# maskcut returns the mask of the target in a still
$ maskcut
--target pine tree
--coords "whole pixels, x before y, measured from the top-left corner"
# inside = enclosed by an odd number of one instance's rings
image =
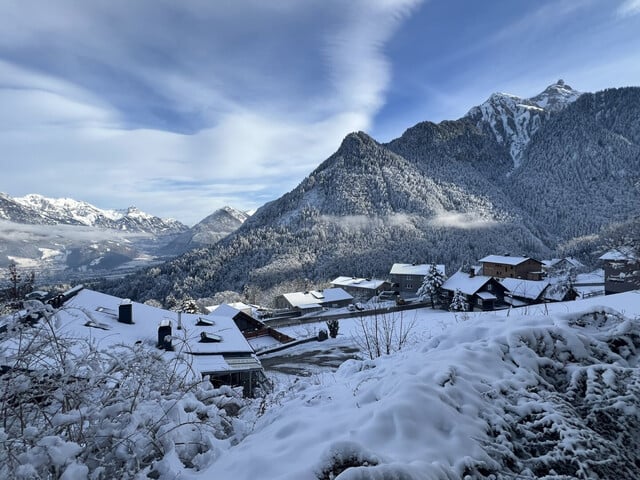
[[[421,300],[429,298],[431,302],[431,307],[435,309],[435,299],[440,292],[441,287],[445,280],[444,275],[440,272],[435,264],[431,264],[427,273],[424,278],[423,282],[417,293]]]
[[[461,312],[465,312],[468,308],[468,304],[464,295],[458,288],[454,294],[452,301],[449,307],[451,311]]]

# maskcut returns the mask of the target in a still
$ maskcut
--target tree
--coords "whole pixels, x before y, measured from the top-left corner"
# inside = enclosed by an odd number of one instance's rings
[[[390,354],[400,350],[407,345],[411,338],[411,334],[415,326],[415,318],[409,322],[404,319],[404,312],[391,312],[375,313],[371,316],[367,317],[360,317],[357,321],[357,327],[353,334],[353,341],[359,349],[371,359]]]
[[[444,283],[446,277],[440,272],[435,264],[431,264],[427,273],[424,278],[423,282],[417,293],[421,300],[429,297],[431,303],[431,307],[435,309],[435,299],[441,291],[441,287]]]
[[[466,312],[468,309],[468,304],[465,295],[458,289],[456,289],[449,307],[450,310],[456,312]]]
[[[336,319],[331,319],[326,322],[330,338],[336,338],[338,334],[339,328],[339,321]]]

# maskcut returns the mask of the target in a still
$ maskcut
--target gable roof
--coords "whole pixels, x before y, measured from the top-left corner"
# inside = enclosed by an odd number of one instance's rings
[[[351,287],[371,290],[375,290],[379,288],[387,282],[385,280],[360,278],[354,277],[340,276],[330,282],[332,285],[344,287]]]
[[[119,306],[123,303],[122,299],[95,291],[84,289],[65,303],[57,313],[62,329],[79,337],[94,340],[102,347],[122,344],[133,345],[137,342],[156,347],[158,337],[158,328],[163,321],[166,325],[170,320],[172,328],[172,335],[178,339],[173,342],[183,342],[189,352],[197,355],[254,354],[253,350],[232,319],[239,311],[227,306],[220,311],[207,315],[182,313],[180,319],[182,328],[178,330],[178,313],[131,301],[133,324],[118,322]],[[204,343],[200,342],[202,333],[220,337],[220,341]],[[174,346],[179,349],[179,345]]]
[[[623,246],[615,249],[610,250],[598,258],[601,260],[610,261],[635,261],[639,259],[632,247]]]
[[[479,262],[484,263],[494,263],[515,266],[525,262],[528,260],[532,260],[541,264],[538,260],[532,259],[529,257],[516,256],[502,255],[489,255],[479,260]]]
[[[320,305],[338,301],[348,301],[353,300],[353,297],[341,288],[329,288],[322,290],[315,290],[304,292],[298,292],[283,294],[288,303],[294,307],[298,307],[314,305]]]
[[[545,280],[538,281],[510,278],[504,278],[499,280],[502,285],[514,296],[533,300],[537,300],[541,295],[545,289],[549,286],[550,282]]]
[[[426,276],[429,271],[431,264],[414,264],[398,263],[394,263],[390,271],[390,274],[395,275],[417,275]],[[443,275],[445,275],[445,265],[437,264],[436,269]]]
[[[448,291],[454,291],[458,290],[467,295],[474,295],[493,279],[492,277],[480,275],[471,276],[467,273],[460,271],[458,271],[445,281],[441,288]]]

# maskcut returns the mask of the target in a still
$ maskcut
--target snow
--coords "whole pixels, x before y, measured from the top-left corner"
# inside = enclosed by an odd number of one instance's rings
[[[514,296],[525,298],[533,300],[538,299],[542,293],[550,284],[548,281],[538,281],[509,278],[504,278],[499,280],[502,285]]]
[[[572,368],[575,373],[602,368],[604,385],[619,385],[624,360],[613,360],[614,366],[589,366],[595,341],[584,335],[602,336],[604,349],[608,336],[634,328],[625,320],[616,320],[615,311],[625,311],[628,318],[640,316],[640,291],[603,298],[547,305],[492,313],[469,313],[469,320],[461,323],[451,313],[425,309],[416,312],[420,341],[405,351],[368,361],[347,360],[331,375],[315,375],[290,381],[280,395],[255,422],[253,432],[225,453],[206,471],[182,478],[286,479],[315,478],[357,479],[368,478],[401,478],[405,479],[460,478],[479,469],[501,472],[500,453],[513,442],[529,441],[530,437],[510,437],[505,433],[492,439],[487,432],[501,431],[511,417],[520,422],[544,409],[557,408],[549,401],[537,400],[536,390],[546,388],[540,379],[542,366],[550,362],[558,368]],[[564,431],[566,437],[558,448],[574,451],[577,459],[585,455],[580,444],[584,430]],[[327,346],[345,344],[357,320],[341,320],[339,338],[322,343]],[[604,322],[589,324],[593,311],[609,312]],[[549,414],[560,424],[568,420],[555,410]],[[549,346],[549,353],[533,350],[539,341]],[[638,401],[630,397],[618,405],[627,409]],[[296,346],[296,352],[318,347],[315,343]],[[311,327],[287,327],[292,331]],[[532,474],[518,478],[535,478]]]
[[[638,260],[635,251],[630,247],[619,247],[621,248],[611,250],[599,257],[600,260],[609,261],[633,261]]]
[[[500,264],[511,265],[515,266],[520,264],[530,259],[528,257],[516,256],[511,256],[503,255],[505,256],[497,255],[489,255],[479,260],[480,263],[495,263]]]
[[[329,282],[333,285],[337,287],[355,287],[363,289],[375,290],[379,288],[385,283],[385,280],[371,279],[344,276],[340,276]]]
[[[289,304],[295,307],[305,308],[316,307],[321,304],[329,304],[332,302],[348,300],[352,300],[353,297],[340,288],[329,288],[321,291],[300,292],[288,293],[283,295]]]
[[[473,295],[492,279],[492,277],[479,275],[470,276],[469,274],[461,271],[458,271],[443,283],[442,289],[450,291],[454,291],[458,290],[467,295]]]
[[[410,264],[394,263],[389,274],[394,275],[420,275],[425,276],[429,271],[431,264]],[[445,275],[445,265],[436,265],[436,267],[441,274]]]

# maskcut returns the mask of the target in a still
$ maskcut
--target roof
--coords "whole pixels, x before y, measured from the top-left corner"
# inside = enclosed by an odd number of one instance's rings
[[[133,324],[118,322],[118,312],[122,299],[91,290],[85,289],[64,304],[57,314],[60,321],[61,329],[73,334],[96,341],[102,347],[123,344],[132,345],[138,342],[152,346],[156,346],[158,338],[158,328],[161,322],[171,321],[175,349],[181,348],[176,343],[181,341],[189,353],[219,355],[231,353],[253,354],[253,350],[236,325],[232,317],[240,312],[228,306],[224,306],[212,314],[206,315],[182,313],[181,318],[182,329],[178,329],[178,313],[131,301]],[[200,339],[203,332],[212,335],[221,337],[221,341],[202,343]]]
[[[394,263],[391,269],[390,274],[395,275],[395,274],[402,275],[417,275],[426,276],[429,271],[431,264],[412,264]],[[436,268],[443,276],[445,273],[445,265],[437,264]]]
[[[639,259],[635,252],[633,248],[624,246],[614,249],[610,250],[598,258],[601,260],[610,261],[635,261]]]
[[[353,300],[353,297],[341,288],[329,288],[322,290],[315,290],[304,292],[298,292],[283,294],[288,303],[294,307],[298,307],[312,305],[320,305],[340,301],[348,301]]]
[[[529,257],[501,255],[489,255],[479,260],[479,262],[484,263],[494,263],[514,266],[523,263],[528,260],[533,260]],[[540,263],[539,261],[535,260],[534,261]]]
[[[497,300],[497,297],[491,293],[490,292],[482,291],[481,291],[476,293],[476,295],[483,300]]]
[[[498,281],[514,296],[534,300],[538,299],[542,293],[549,285],[549,281],[544,280],[538,281],[509,278],[505,278]]]
[[[330,283],[335,286],[345,287],[349,287],[365,289],[375,290],[379,288],[387,282],[384,280],[359,278],[355,277],[339,276]]]
[[[467,273],[458,271],[445,281],[441,288],[445,290],[452,291],[460,290],[463,293],[467,295],[474,295],[489,282],[492,280],[492,277],[480,275],[471,276]]]

